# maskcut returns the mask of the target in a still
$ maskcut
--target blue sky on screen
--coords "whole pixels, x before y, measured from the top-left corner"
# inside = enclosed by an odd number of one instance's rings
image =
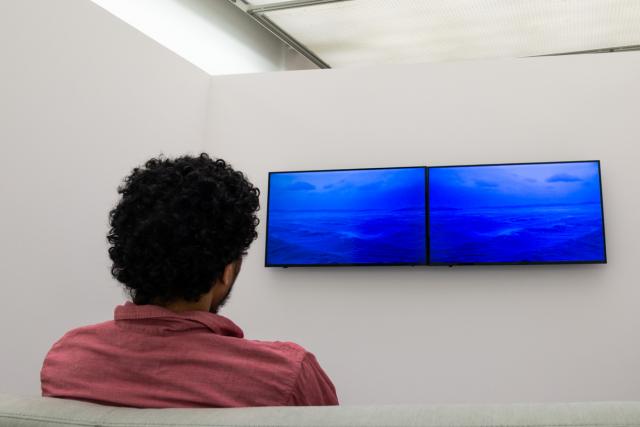
[[[269,203],[269,210],[290,210],[343,209],[347,210],[425,208],[425,172],[423,168],[399,168],[397,169],[384,169],[310,172],[275,173],[270,176]]]
[[[431,168],[429,172],[429,196],[432,209],[451,209],[555,204],[559,202],[569,204],[600,203],[600,188],[598,166],[597,162],[570,163],[455,167]]]

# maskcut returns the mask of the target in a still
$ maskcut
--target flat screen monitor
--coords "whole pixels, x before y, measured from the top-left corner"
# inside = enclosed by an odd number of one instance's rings
[[[271,172],[269,176],[266,251],[266,266],[393,265],[409,265],[426,264],[426,168],[422,167],[389,168],[288,172]]]
[[[429,227],[430,235],[429,252],[431,265],[483,264],[600,263],[606,263],[606,258],[599,160],[571,162],[436,167],[428,168],[429,194]]]

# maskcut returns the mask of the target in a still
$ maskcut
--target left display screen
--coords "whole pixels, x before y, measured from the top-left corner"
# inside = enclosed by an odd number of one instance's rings
[[[271,172],[269,176],[266,259],[264,263],[268,266],[380,265],[413,265],[426,264],[426,168],[422,167],[286,172]]]

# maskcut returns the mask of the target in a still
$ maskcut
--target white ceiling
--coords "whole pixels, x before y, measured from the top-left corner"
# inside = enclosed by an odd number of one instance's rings
[[[336,68],[387,63],[416,63],[488,58],[519,57],[554,54],[640,45],[640,0],[347,0],[258,13],[270,20],[332,67]],[[290,2],[298,4],[298,0],[244,0],[250,7]]]

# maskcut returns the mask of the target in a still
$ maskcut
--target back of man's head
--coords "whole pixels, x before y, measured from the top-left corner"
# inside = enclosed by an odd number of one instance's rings
[[[259,208],[259,191],[242,174],[220,159],[212,159],[204,153],[196,157],[186,156],[173,159],[155,158],[149,160],[141,167],[135,168],[118,189],[121,198],[109,216],[111,228],[108,234],[109,254],[112,261],[112,275],[125,286],[136,304],[160,304],[178,300],[196,301],[211,288],[224,272],[226,266],[241,258],[257,236],[256,229],[258,222],[256,212]]]

